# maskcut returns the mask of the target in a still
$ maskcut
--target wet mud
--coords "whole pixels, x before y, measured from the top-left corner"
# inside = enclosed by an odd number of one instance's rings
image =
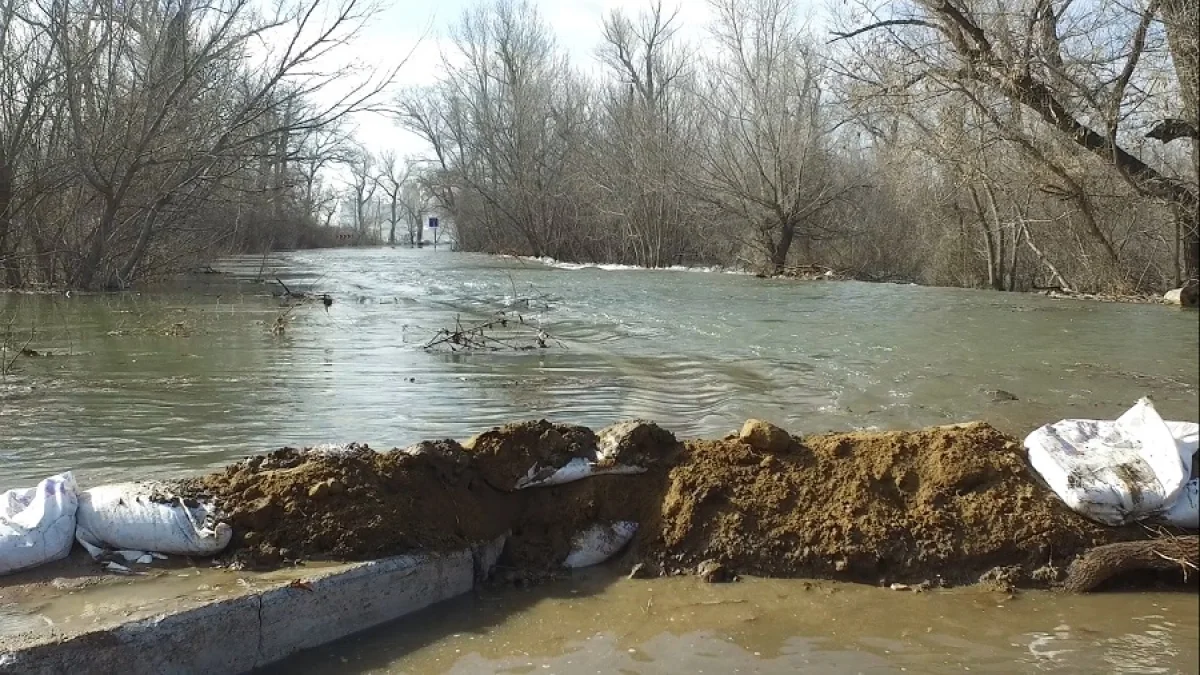
[[[447,440],[381,452],[357,445],[335,449],[282,449],[178,485],[187,496],[212,498],[236,531],[223,559],[227,563],[261,569],[301,560],[360,560],[406,553],[460,549],[508,534],[497,577],[523,584],[560,573],[575,534],[593,523],[629,520],[639,523],[637,535],[616,564],[639,567],[639,576],[689,574],[718,565],[729,579],[740,575],[837,579],[873,584],[960,585],[983,581],[1004,586],[1044,587],[1059,584],[1072,561],[1093,547],[1151,537],[1144,527],[1111,528],[1091,522],[1067,509],[1029,470],[1020,443],[984,423],[873,433],[837,433],[798,438],[763,423],[748,424],[741,434],[718,440],[677,441],[671,433],[647,422],[624,423],[599,432],[540,420],[492,429],[464,443]],[[577,458],[639,467],[638,474],[594,476],[562,485],[514,489],[521,477],[558,468]]]

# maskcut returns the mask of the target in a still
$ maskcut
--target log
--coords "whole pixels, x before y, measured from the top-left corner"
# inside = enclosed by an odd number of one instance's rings
[[[1197,571],[1200,560],[1200,536],[1183,536],[1116,543],[1095,547],[1076,559],[1070,566],[1063,588],[1069,592],[1082,593],[1092,591],[1109,579],[1124,573],[1143,570],[1154,571],[1182,571],[1185,579]]]

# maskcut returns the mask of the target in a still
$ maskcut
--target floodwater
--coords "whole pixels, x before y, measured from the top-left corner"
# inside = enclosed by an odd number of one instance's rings
[[[635,416],[655,420],[684,437],[726,434],[750,416],[769,418],[797,433],[856,428],[902,428],[982,418],[1015,435],[1064,417],[1114,417],[1147,394],[1168,419],[1196,420],[1200,379],[1200,342],[1196,314],[1165,307],[1065,301],[1027,295],[861,283],[799,283],[693,271],[565,269],[541,263],[426,250],[378,249],[290,253],[268,259],[237,259],[166,289],[119,295],[0,295],[0,345],[8,345],[0,372],[0,491],[70,469],[83,484],[197,473],[276,446],[360,441],[382,448],[471,434],[508,421],[540,417],[598,427]],[[917,594],[843,585],[755,579],[728,586],[704,586],[692,579],[616,580],[600,571],[530,590],[485,591],[294,659],[277,673],[731,673],[1052,672],[1194,673],[1200,653],[1196,595],[1155,593],[1068,598],[1030,592],[1014,598],[972,589]],[[484,333],[520,348],[544,340],[548,347],[468,353],[424,349],[445,328],[487,321],[502,310],[510,324]],[[333,303],[285,307],[260,277],[331,296]],[[37,352],[14,358],[14,348]]]
[[[1197,597],[1193,594],[1142,593],[1063,596],[1034,591],[1013,596],[978,589],[944,590],[915,594],[854,585],[792,580],[749,579],[730,585],[706,585],[691,577],[644,581],[614,580],[601,570],[530,590],[493,590],[455,600],[335,644],[306,651],[272,668],[269,673],[320,675],[351,673],[419,674],[550,673],[558,675],[705,673],[1004,673],[1196,673],[1200,659]]]
[[[220,275],[202,275],[168,289],[121,295],[0,295],[0,341],[46,355],[17,358],[0,379],[0,491],[72,468],[82,484],[173,475],[218,467],[245,455],[282,446],[359,441],[381,448],[407,445],[426,438],[462,438],[503,422],[542,417],[597,427],[631,417],[651,418],[682,436],[725,435],[750,416],[764,417],[800,433],[868,427],[901,428],[982,418],[1015,435],[1063,417],[1115,417],[1143,395],[1151,395],[1166,418],[1196,420],[1200,379],[1200,341],[1196,314],[1168,307],[1068,301],[1025,295],[879,284],[761,280],[750,276],[682,271],[561,269],[540,263],[431,250],[371,249],[302,252],[219,263]],[[422,349],[443,328],[485,320],[507,309],[548,334],[547,349],[466,354]],[[327,310],[318,302],[286,310],[272,294],[280,285],[251,283],[259,275],[298,288],[328,293],[334,302]],[[531,346],[537,332],[514,330],[497,335]],[[997,400],[990,390],[1006,390],[1019,400]],[[283,333],[272,329],[284,314]]]

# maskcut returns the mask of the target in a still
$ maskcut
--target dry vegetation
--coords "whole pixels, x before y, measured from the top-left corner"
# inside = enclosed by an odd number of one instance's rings
[[[598,76],[573,62],[530,0],[480,0],[451,27],[436,84],[402,92],[389,110],[430,147],[426,159],[403,159],[357,146],[339,123],[357,110],[376,109],[390,75],[323,68],[323,57],[349,42],[373,10],[357,0],[293,0],[261,6],[246,0],[144,2],[0,0],[0,286],[121,287],[225,252],[335,243],[420,243],[424,217],[440,213],[462,249],[636,265],[711,264],[746,266],[770,273],[816,263],[857,278],[1024,290],[1051,288],[1069,292],[1158,293],[1195,276],[1200,252],[1197,228],[1197,0],[903,0],[838,2],[821,23],[805,18],[799,0],[710,0],[712,23],[691,39],[670,3],[652,0],[637,15],[615,11],[603,17]],[[340,189],[329,178],[336,166],[344,177]]]
[[[275,4],[245,0],[118,2],[112,0],[0,1],[0,287],[124,288],[141,279],[174,272],[223,252],[334,244],[339,239],[329,227],[339,196],[322,174],[324,167],[348,159],[347,141],[339,123],[374,100],[392,77],[380,70],[362,74],[348,66],[329,68],[325,57],[351,39],[375,10],[362,0],[286,0]]]
[[[1159,292],[1195,275],[1197,265],[1196,0],[1073,3],[1069,0],[919,0],[837,3],[831,28],[807,28],[796,0],[711,0],[713,21],[702,47],[682,39],[678,15],[658,1],[634,18],[617,10],[604,18],[604,41],[597,51],[605,73],[595,82],[573,69],[546,22],[529,2],[485,2],[463,15],[439,83],[401,97],[401,122],[429,141],[437,168],[424,182],[455,224],[463,249],[654,266],[677,264],[746,264],[771,273],[797,263],[821,263],[862,278],[1024,290],[1045,287],[1068,291]]]

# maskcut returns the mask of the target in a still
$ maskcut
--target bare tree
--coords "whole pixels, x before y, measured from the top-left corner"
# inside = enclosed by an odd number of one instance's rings
[[[379,233],[371,229],[378,224],[376,208],[378,208],[375,196],[379,186],[375,173],[375,158],[364,148],[358,147],[351,154],[346,164],[348,178],[345,188],[350,224],[355,233],[359,243],[373,242],[379,238]]]
[[[610,77],[601,95],[600,140],[596,149],[596,170],[588,173],[597,179],[597,200],[601,205],[601,218],[615,221],[608,230],[617,239],[606,246],[606,257],[654,268],[683,258],[696,239],[694,227],[701,221],[688,194],[692,148],[689,139],[694,120],[694,79],[689,63],[690,51],[677,40],[678,12],[666,13],[661,0],[657,0],[635,21],[617,9],[604,18],[604,42],[597,52]]]
[[[583,147],[587,94],[534,6],[527,0],[498,0],[467,11],[454,32],[455,55],[444,60],[445,78],[436,88],[407,96],[401,104],[402,122],[425,137],[434,148],[442,168],[434,189],[442,206],[453,213],[461,242],[474,242],[491,250],[518,250],[527,254],[567,257],[579,241],[574,224],[583,205],[576,195]]]
[[[407,232],[409,244],[415,246],[423,246],[425,215],[431,211],[432,201],[429,194],[422,186],[427,182],[419,177],[411,177],[408,181],[401,185],[400,192],[400,210],[408,228]]]
[[[393,247],[396,242],[396,229],[402,215],[401,204],[401,191],[404,185],[409,181],[410,167],[407,163],[399,163],[393,151],[387,151],[381,155],[377,163],[378,172],[374,179],[379,188],[383,191],[383,196],[388,206],[388,215],[387,220],[389,228],[387,243]],[[413,244],[411,236],[408,243]]]
[[[1172,3],[1169,9],[1159,0],[1147,0],[1130,5],[1111,2],[1074,4],[1066,0],[1028,0],[1018,3],[1001,2],[965,3],[961,0],[915,0],[879,8],[867,7],[857,18],[859,26],[840,31],[838,37],[869,41],[858,53],[886,51],[905,65],[904,79],[881,84],[892,94],[954,90],[980,100],[992,96],[1031,112],[1042,128],[1107,166],[1139,195],[1167,206],[1178,219],[1185,275],[1195,277],[1200,258],[1200,233],[1197,229],[1198,194],[1194,170],[1179,172],[1169,157],[1160,156],[1140,139],[1148,135],[1173,136],[1150,128],[1154,118],[1163,116],[1163,94],[1154,90],[1153,81],[1169,73],[1167,41],[1176,60],[1174,89],[1183,101],[1183,118],[1195,114],[1195,21],[1184,24],[1184,17],[1195,16],[1194,2]],[[1165,32],[1159,17],[1169,17]],[[995,102],[982,106],[994,110]]]
[[[311,164],[302,199],[299,176],[308,151],[326,152],[310,142],[312,134],[371,104],[391,78],[393,71],[363,75],[351,67],[324,69],[328,57],[348,42],[375,10],[360,0],[289,0],[264,8],[247,0],[172,0],[159,4],[105,0],[5,0],[0,7],[0,136],[0,262],[7,285],[39,283],[95,288],[120,288],[139,278],[177,268],[187,256],[209,253],[232,240],[250,241],[249,231],[262,229],[268,242],[282,243],[278,235],[292,220],[312,224],[315,174]],[[336,81],[341,95],[317,97]]]
[[[709,66],[707,123],[703,149],[705,174],[701,196],[710,201],[728,218],[735,219],[751,232],[750,244],[762,252],[772,272],[782,273],[794,239],[820,237],[822,211],[853,187],[839,180],[828,145],[828,122],[822,117],[822,65],[801,29],[795,0],[718,0],[712,3],[718,17],[713,37],[719,51]]]

